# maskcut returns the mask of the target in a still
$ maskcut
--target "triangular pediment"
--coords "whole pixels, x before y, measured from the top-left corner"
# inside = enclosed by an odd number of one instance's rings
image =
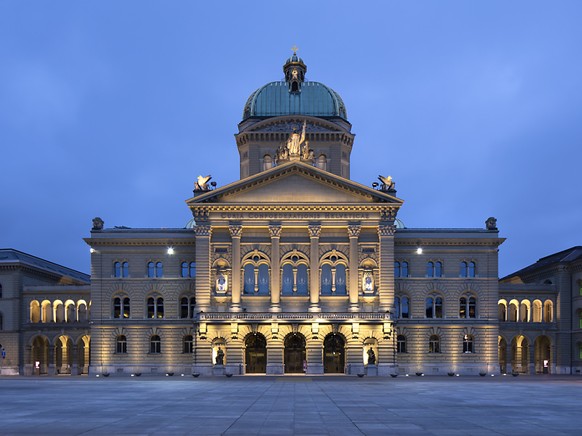
[[[403,201],[385,192],[376,190],[301,162],[296,161],[284,164],[209,192],[202,193],[187,201],[189,204],[206,203],[247,204],[351,204],[374,203],[391,203],[399,206]]]

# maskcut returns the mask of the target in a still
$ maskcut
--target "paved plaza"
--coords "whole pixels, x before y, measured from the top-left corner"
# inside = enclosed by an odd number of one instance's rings
[[[582,430],[582,378],[549,376],[491,377],[409,377],[387,378],[315,377],[271,377],[195,378],[191,377],[133,378],[112,376],[107,378],[58,377],[28,378],[20,377],[0,378],[0,434],[61,435],[143,435],[147,434],[238,435],[407,435],[416,434],[453,435],[580,435]]]

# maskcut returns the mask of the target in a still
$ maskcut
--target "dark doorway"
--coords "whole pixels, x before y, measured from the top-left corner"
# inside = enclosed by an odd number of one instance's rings
[[[285,373],[304,373],[304,368],[303,364],[306,359],[306,342],[304,336],[300,334],[294,333],[288,335],[285,339],[284,361],[285,365]]]
[[[266,338],[261,334],[254,333],[248,336],[245,342],[246,349],[245,350],[246,373],[266,373]]]
[[[345,359],[345,341],[339,334],[329,334],[324,341],[324,373],[344,373]]]

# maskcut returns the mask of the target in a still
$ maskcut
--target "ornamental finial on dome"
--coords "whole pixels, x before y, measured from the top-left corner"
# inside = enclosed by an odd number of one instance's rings
[[[301,85],[304,81],[307,68],[302,59],[297,56],[297,52],[298,48],[294,45],[292,48],[293,54],[286,62],[283,68],[285,75],[285,80],[289,86],[289,92],[293,93],[297,93],[301,91]]]

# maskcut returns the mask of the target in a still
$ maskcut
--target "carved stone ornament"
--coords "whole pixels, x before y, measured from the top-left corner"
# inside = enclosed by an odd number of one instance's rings
[[[393,225],[380,225],[378,228],[378,233],[380,237],[391,236],[393,236],[396,229],[397,228]]]
[[[199,222],[203,222],[207,221],[209,217],[209,213],[207,209],[194,209],[193,214],[194,219],[197,223]]]
[[[212,232],[211,226],[209,225],[198,225],[194,227],[195,234],[197,237],[200,236],[205,236],[210,237]]]
[[[282,229],[281,226],[269,226],[269,231],[271,238],[279,238],[281,234]]]
[[[497,219],[494,217],[490,217],[486,220],[485,225],[486,223],[486,229],[489,230],[495,231],[498,230],[497,225]]]
[[[397,213],[397,209],[393,208],[387,208],[381,210],[381,219],[384,221],[388,221],[393,222],[396,218]]]
[[[102,230],[104,226],[104,221],[99,217],[95,217],[92,221],[92,230]]]
[[[309,227],[308,225],[309,236],[312,238],[319,237],[319,236],[321,232],[321,226],[319,225],[310,225]]]
[[[381,184],[380,189],[385,192],[390,192],[395,190],[395,184],[391,176],[385,176],[379,175],[378,178],[381,182]]]
[[[354,237],[358,237],[361,231],[361,226],[359,225],[348,225],[347,230],[348,228],[348,234],[350,238]]]
[[[242,234],[242,226],[240,225],[230,225],[229,228],[229,232],[230,230],[231,237],[236,237],[240,238]]]

